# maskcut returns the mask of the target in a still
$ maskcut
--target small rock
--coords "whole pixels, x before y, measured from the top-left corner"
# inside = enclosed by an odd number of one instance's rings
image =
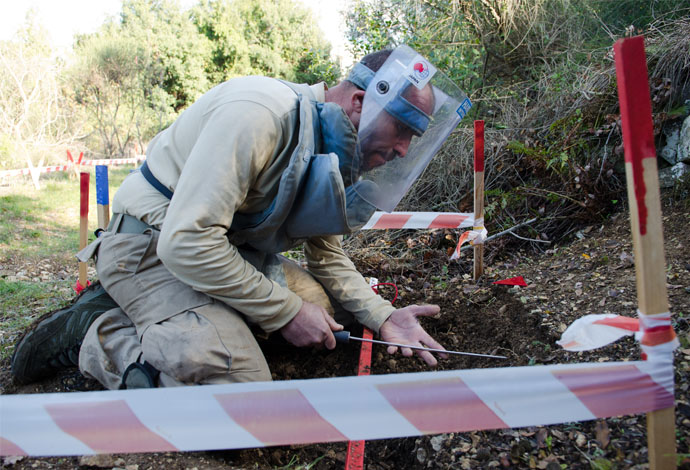
[[[581,447],[585,446],[587,442],[587,438],[586,437],[583,433],[579,432],[577,432],[575,436],[575,442],[576,446]]]
[[[423,448],[418,448],[416,452],[416,457],[419,462],[423,464],[426,461],[427,457],[427,453],[425,449]]]
[[[3,466],[11,466],[25,458],[24,456],[8,456],[3,458]]]
[[[446,437],[443,435],[437,435],[433,437],[432,437],[430,441],[431,447],[432,445],[433,450],[437,452],[441,450],[442,447]]]
[[[476,456],[477,460],[484,461],[488,460],[491,456],[490,451],[487,447],[482,447],[477,450],[477,452]]]
[[[108,454],[99,454],[95,455],[80,456],[79,460],[79,466],[89,467],[110,468],[116,466],[115,460],[113,456]]]

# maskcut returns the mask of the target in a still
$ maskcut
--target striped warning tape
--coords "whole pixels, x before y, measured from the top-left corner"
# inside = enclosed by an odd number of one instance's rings
[[[473,227],[474,223],[474,213],[449,213],[427,212],[395,212],[389,213],[376,211],[371,218],[362,228],[363,230],[368,229],[425,229],[448,228],[454,229],[466,227]]]
[[[366,440],[452,432],[543,425],[639,413],[673,406],[673,367],[647,362],[617,362],[431,372],[385,375],[137,390],[0,396],[0,455],[81,455],[85,454],[226,449],[354,440]]]
[[[145,156],[141,155],[134,158],[108,159],[85,160],[78,165],[82,166],[111,165],[131,164],[135,164],[145,159]],[[34,169],[42,173],[56,172],[63,171],[67,171],[73,168],[73,164],[68,164],[64,165],[41,167]],[[6,170],[0,171],[0,178],[17,176],[30,174],[32,172],[28,167],[23,169]]]

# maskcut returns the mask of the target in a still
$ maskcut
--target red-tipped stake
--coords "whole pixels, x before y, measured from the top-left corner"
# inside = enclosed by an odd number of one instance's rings
[[[481,230],[484,225],[483,219],[484,215],[484,120],[474,120],[474,211],[475,225],[474,230]],[[484,243],[474,244],[473,252],[474,256],[474,263],[473,278],[476,280],[483,275],[483,265]]]
[[[80,250],[86,247],[87,243],[88,221],[89,191],[89,186],[90,174],[87,172],[80,172],[80,242],[79,246]],[[78,265],[79,271],[77,289],[87,287],[87,264],[83,262],[79,262]]]
[[[631,223],[634,249],[638,300],[638,307],[641,317],[669,312],[666,283],[659,184],[654,141],[648,78],[643,36],[618,40],[614,45],[614,49],[620,106]],[[675,425],[674,407],[647,413],[647,427],[650,470],[676,469]],[[640,342],[645,346],[645,338]]]

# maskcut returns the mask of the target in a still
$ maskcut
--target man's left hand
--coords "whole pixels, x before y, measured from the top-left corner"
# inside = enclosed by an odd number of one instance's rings
[[[440,313],[440,307],[436,305],[411,305],[409,306],[395,310],[379,329],[379,334],[384,341],[436,349],[445,349],[420,326],[417,316],[432,316]],[[407,357],[411,356],[416,352],[429,366],[433,366],[437,365],[437,361],[433,354],[427,351],[415,350],[408,348],[401,348],[402,354]],[[393,346],[389,346],[387,350],[389,354],[393,354],[397,351],[398,347]],[[447,355],[441,353],[441,357],[446,357]]]

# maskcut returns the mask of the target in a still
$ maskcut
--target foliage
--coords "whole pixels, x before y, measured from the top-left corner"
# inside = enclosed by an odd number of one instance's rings
[[[398,210],[421,210],[472,211],[472,118],[486,121],[486,213],[489,232],[497,232],[534,217],[532,238],[555,240],[574,232],[576,225],[600,220],[625,198],[622,169],[622,151],[612,47],[613,42],[624,35],[645,33],[656,132],[668,121],[686,116],[684,104],[690,97],[690,22],[690,4],[672,1],[625,0],[626,12],[621,11],[621,2],[602,2],[598,0],[472,0],[435,1],[393,0],[355,0],[348,16],[349,35],[355,56],[405,42],[428,57],[469,94],[475,106],[400,205]],[[544,245],[532,243],[534,249],[543,249]]]
[[[100,148],[100,153],[111,156],[143,151],[147,141],[172,122],[177,115],[215,84],[236,76],[256,74],[307,82],[322,80],[332,83],[338,79],[341,70],[330,60],[330,46],[323,40],[307,10],[298,6],[294,0],[206,0],[185,12],[175,0],[125,0],[120,15],[103,25],[98,32],[80,37],[76,49],[78,61],[71,73],[71,84],[75,101],[88,115],[89,148]]]
[[[30,11],[25,24],[19,31],[15,40],[0,42],[0,169],[27,166],[32,169],[45,163],[52,162],[56,149],[72,141],[75,137],[60,78],[62,64],[52,56],[45,31],[35,23],[33,13]],[[38,185],[37,173],[33,182]]]
[[[134,152],[142,153],[146,141],[172,121],[178,111],[190,104],[210,86],[205,74],[205,61],[210,55],[210,47],[207,41],[188,20],[177,4],[171,1],[125,0],[119,21],[107,22],[99,32],[79,38],[76,51],[79,60],[72,70],[71,81],[75,101],[88,113],[93,149],[99,142],[102,154],[109,156],[123,155]]]
[[[329,58],[331,48],[324,40],[308,10],[292,0],[205,0],[193,10],[193,17],[199,29],[213,44],[212,59],[207,68],[208,76],[216,83],[236,76],[253,75],[265,75],[303,82],[314,82],[320,80],[332,83],[339,79],[340,71]]]
[[[421,2],[415,2],[408,0],[355,0],[347,16],[348,26],[348,34],[353,54],[359,56],[381,49],[394,47],[404,43],[414,48],[431,60],[462,88],[467,89],[476,88],[479,84],[482,66],[481,53],[481,45],[477,37],[470,35],[468,19],[463,13],[460,1],[432,0]]]

